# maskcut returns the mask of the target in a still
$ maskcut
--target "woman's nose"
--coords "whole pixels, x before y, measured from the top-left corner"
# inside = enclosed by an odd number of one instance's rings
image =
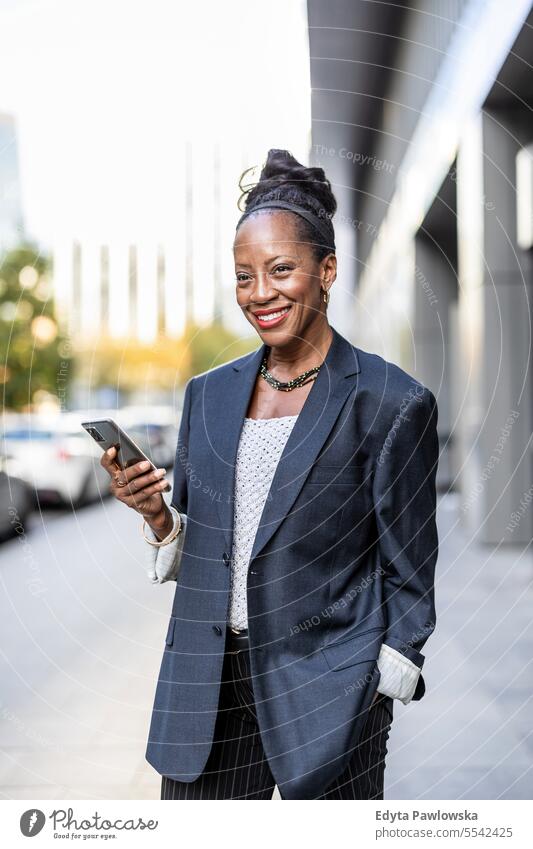
[[[259,297],[259,298],[263,297],[267,301],[275,291],[270,280],[267,272],[258,272],[255,276],[255,284],[253,292],[255,298]]]

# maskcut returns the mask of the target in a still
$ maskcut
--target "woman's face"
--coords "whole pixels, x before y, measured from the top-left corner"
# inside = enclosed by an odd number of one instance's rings
[[[234,243],[237,301],[244,314],[266,344],[270,346],[282,346],[308,335],[310,328],[324,321],[326,304],[323,299],[322,287],[329,289],[336,277],[336,259],[332,253],[319,262],[314,255],[312,245],[298,240],[298,229],[294,214],[283,211],[272,213],[260,213],[247,217],[238,229]]]

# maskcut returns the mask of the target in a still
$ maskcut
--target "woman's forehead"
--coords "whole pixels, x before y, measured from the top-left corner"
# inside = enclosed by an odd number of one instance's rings
[[[299,253],[308,245],[298,238],[298,226],[294,215],[280,210],[270,210],[251,215],[244,220],[237,231],[234,242],[234,253],[264,254]]]

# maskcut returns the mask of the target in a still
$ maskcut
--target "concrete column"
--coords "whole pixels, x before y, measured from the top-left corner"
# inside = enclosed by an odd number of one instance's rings
[[[451,441],[453,437],[450,395],[452,380],[450,342],[450,312],[457,296],[456,270],[442,248],[429,237],[419,233],[415,239],[415,261],[413,301],[414,375],[434,392],[438,400],[439,410],[439,436],[444,447],[439,464],[439,484],[449,486],[453,480],[449,462]]]
[[[520,144],[520,132],[515,119],[500,111],[497,115],[484,112],[468,127],[458,158],[459,279],[459,327],[462,367],[460,374],[462,409],[460,434],[462,474],[462,515],[468,529],[485,543],[513,542],[526,543],[531,540],[533,528],[533,503],[527,503],[532,481],[531,435],[532,431],[531,324],[531,259],[528,253],[519,251],[516,244],[515,156]]]
[[[416,366],[416,377],[437,393],[441,399],[439,420],[448,427],[450,418],[448,388],[449,312],[457,293],[456,272],[440,249],[428,239],[418,236],[415,240],[415,272],[413,312]]]

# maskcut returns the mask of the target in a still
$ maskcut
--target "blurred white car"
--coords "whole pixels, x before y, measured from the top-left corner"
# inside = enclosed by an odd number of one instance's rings
[[[175,423],[175,412],[169,407],[129,407],[118,410],[83,410],[45,414],[4,414],[0,450],[4,452],[7,473],[27,481],[36,492],[41,503],[79,506],[109,495],[109,476],[100,464],[102,450],[80,425],[82,421],[105,418],[112,418],[127,432],[157,467],[170,468],[174,462],[178,432]]]
[[[80,506],[108,494],[109,476],[100,464],[101,450],[81,427],[78,416],[73,417],[69,412],[56,416],[18,416],[5,426],[2,435],[2,449],[6,457],[6,473],[16,475],[29,483],[37,494],[40,502],[44,504],[69,504]]]
[[[115,416],[111,416],[131,437],[134,441],[156,466],[168,468],[174,465],[178,435],[178,428],[176,418],[176,412],[172,407],[154,406],[149,408],[131,406],[122,408]]]
[[[35,507],[34,491],[29,484],[16,474],[16,461],[12,461],[0,455],[0,541],[24,532],[28,518]]]
[[[175,456],[178,435],[176,429],[171,425],[165,425],[146,422],[132,425],[125,429],[132,439],[151,460],[155,466],[168,468],[173,465]]]

